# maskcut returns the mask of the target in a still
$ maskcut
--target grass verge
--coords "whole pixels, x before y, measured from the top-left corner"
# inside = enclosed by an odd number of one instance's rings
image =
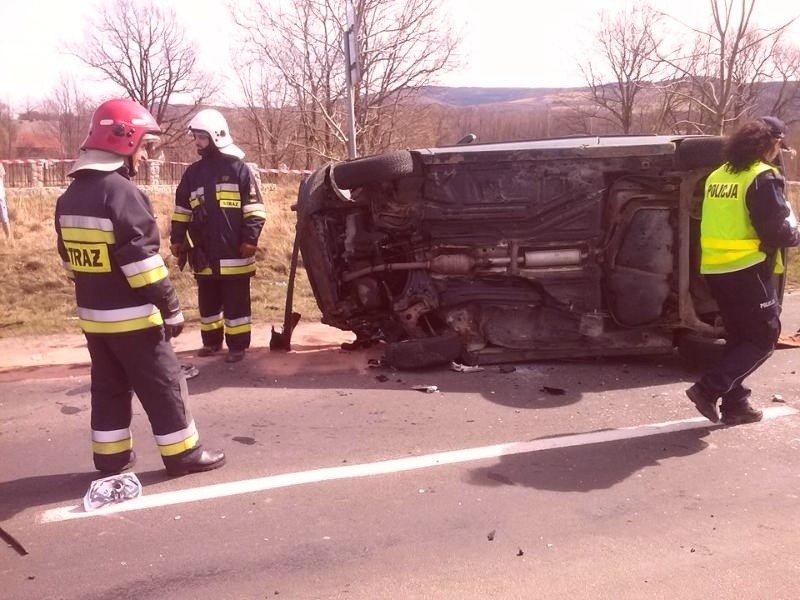
[[[65,276],[55,245],[56,237],[53,220],[56,199],[64,190],[57,188],[9,189],[7,193],[13,237],[12,244],[0,233],[0,278],[2,290],[0,297],[0,338],[66,332],[78,332],[73,286]],[[268,188],[264,194],[267,205],[267,221],[262,232],[256,257],[258,271],[251,283],[253,321],[273,323],[278,327],[282,324],[294,232],[295,214],[289,208],[296,200],[296,184]],[[179,296],[188,323],[199,323],[195,280],[187,268],[181,273],[170,255],[167,235],[174,199],[172,188],[166,186],[147,190],[155,211],[162,237],[161,254],[169,266],[171,278]],[[320,316],[304,270],[298,268],[294,299],[295,310],[303,314],[304,320],[317,321]]]

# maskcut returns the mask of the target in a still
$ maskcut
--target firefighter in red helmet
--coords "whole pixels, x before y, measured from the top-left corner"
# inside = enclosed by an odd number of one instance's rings
[[[181,333],[184,322],[178,299],[159,251],[159,233],[149,198],[130,181],[142,160],[147,158],[146,143],[156,141],[161,130],[150,112],[133,100],[119,99],[101,103],[92,116],[89,132],[70,174],[73,180],[57,202],[55,216],[57,248],[69,277],[74,281],[78,314],[91,359],[91,415],[92,445],[95,468],[104,473],[116,473],[132,466],[135,458],[131,433],[132,395],[135,391],[147,414],[167,473],[177,475],[216,469],[225,463],[223,452],[206,450],[200,445],[197,429],[188,408],[187,386],[169,339]]]

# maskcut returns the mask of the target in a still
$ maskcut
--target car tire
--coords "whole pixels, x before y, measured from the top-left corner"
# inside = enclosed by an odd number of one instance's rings
[[[727,344],[723,338],[714,338],[703,336],[693,332],[686,331],[678,334],[676,340],[676,346],[679,355],[688,366],[696,370],[703,370],[718,363],[721,359],[724,353]]]
[[[363,186],[390,181],[403,177],[415,174],[417,170],[413,156],[410,151],[398,151],[380,155],[361,158],[337,164],[332,169],[333,180],[340,189],[351,189]]]
[[[327,194],[325,188],[326,168],[323,167],[312,173],[305,179],[301,183],[298,195],[297,212],[299,221],[306,219],[319,211],[323,208]]]
[[[709,168],[715,168],[719,166],[724,162],[722,156],[723,138],[719,137],[702,137],[698,138],[687,138],[680,141],[676,150],[676,160],[679,168],[686,169]]]
[[[403,370],[410,370],[438,366],[447,364],[461,357],[463,350],[463,345],[459,336],[454,331],[440,336],[407,340],[387,344],[384,360],[390,366]]]

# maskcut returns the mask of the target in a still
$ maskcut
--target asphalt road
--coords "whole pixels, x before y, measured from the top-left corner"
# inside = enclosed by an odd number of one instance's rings
[[[367,361],[381,352],[344,352],[335,345],[306,343],[287,356],[258,348],[241,363],[229,366],[221,358],[191,359],[202,371],[190,384],[193,411],[205,445],[226,450],[229,464],[217,471],[178,478],[165,476],[142,409],[135,410],[134,437],[140,459],[134,471],[144,485],[144,495],[109,512],[76,509],[93,478],[89,442],[89,377],[85,364],[0,368],[0,526],[22,546],[0,545],[2,598],[291,599],[682,598],[795,599],[800,588],[800,424],[797,367],[800,350],[779,350],[750,380],[758,404],[769,409],[770,418],[758,424],[727,428],[702,421],[682,392],[698,376],[674,357],[530,363],[504,374],[497,365],[472,374],[441,370],[410,373],[368,368]],[[800,326],[800,295],[786,298],[785,329]],[[421,384],[437,385],[440,391],[430,394],[410,389]]]

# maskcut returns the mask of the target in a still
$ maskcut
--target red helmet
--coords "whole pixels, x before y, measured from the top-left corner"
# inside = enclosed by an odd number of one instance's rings
[[[128,99],[114,99],[102,103],[95,111],[92,117],[89,132],[81,147],[83,149],[97,149],[123,156],[131,156],[142,141],[157,141],[156,135],[161,133],[161,129],[155,119],[148,110],[138,103]]]

